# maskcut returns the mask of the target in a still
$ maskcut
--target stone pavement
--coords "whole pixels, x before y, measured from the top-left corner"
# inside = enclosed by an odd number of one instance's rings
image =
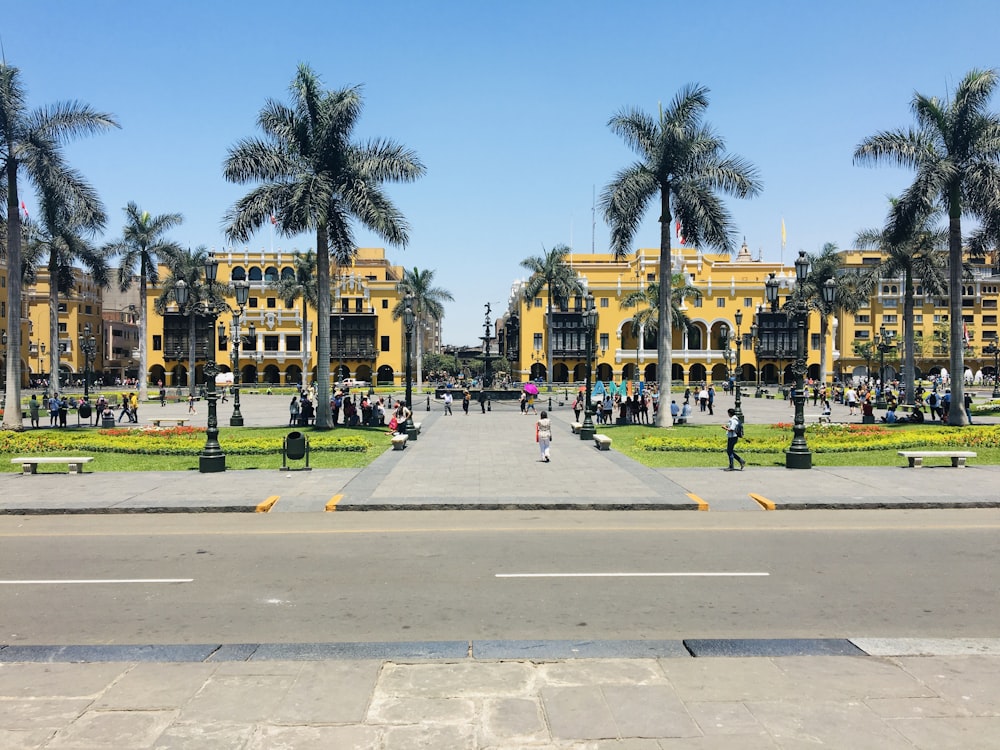
[[[1000,748],[1000,639],[885,639],[860,636],[847,639],[554,642],[487,641],[434,643],[212,644],[73,646],[0,646],[0,748],[21,749],[316,748],[443,749],[737,750],[814,748]],[[424,425],[420,438],[401,452],[388,451],[362,471],[186,473],[0,475],[0,513],[253,511],[286,512],[459,508],[642,508],[761,512],[750,493],[771,501],[779,510],[816,507],[904,507],[998,505],[999,467],[973,464],[968,468],[825,468],[804,472],[754,466],[731,474],[720,469],[645,469],[615,451],[601,452],[569,433],[570,410],[556,407],[552,463],[540,463],[533,437],[534,421],[508,404],[495,404],[490,412],[444,417],[436,405],[415,415]],[[284,397],[245,397],[247,424],[284,423]],[[788,404],[752,400],[744,406],[750,421],[788,421]],[[697,412],[693,421],[722,421]]]

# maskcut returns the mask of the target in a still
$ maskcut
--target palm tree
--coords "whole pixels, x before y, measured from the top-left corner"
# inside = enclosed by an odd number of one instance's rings
[[[631,331],[637,337],[642,329],[653,332],[658,331],[659,319],[659,282],[652,282],[644,290],[632,292],[623,299],[622,308],[645,306],[633,315]],[[700,299],[703,293],[691,284],[685,274],[673,274],[671,285],[671,320],[675,330],[690,329],[691,323],[682,305],[686,299]]]
[[[948,238],[947,230],[934,228],[944,214],[938,207],[917,224],[905,228],[905,233],[895,225],[894,212],[898,201],[893,199],[886,226],[881,229],[870,229],[859,232],[855,242],[859,249],[877,249],[883,256],[881,263],[871,268],[867,275],[866,292],[872,295],[881,279],[903,277],[904,302],[903,313],[903,352],[902,373],[906,404],[914,404],[915,342],[913,324],[914,313],[915,281],[922,283],[925,294],[943,294],[947,286],[946,274]]]
[[[73,136],[92,133],[119,126],[112,115],[98,112],[83,104],[69,101],[29,111],[18,69],[0,61],[0,162],[3,166],[6,197],[6,231],[7,267],[13,269],[22,268],[21,229],[19,179],[24,178],[38,189],[46,186],[54,192],[70,197],[78,196],[81,188],[76,175],[65,163],[61,144]],[[20,404],[21,375],[21,325],[8,326],[5,403],[15,405]],[[8,273],[8,310],[16,312],[22,309],[22,278],[20,273]],[[4,413],[2,428],[22,430],[20,408],[7,408]]]
[[[196,325],[199,310],[207,304],[221,310],[227,309],[226,294],[230,291],[226,285],[216,284],[209,285],[205,282],[204,273],[208,252],[206,246],[199,246],[194,249],[179,249],[162,251],[162,257],[171,273],[162,283],[159,294],[154,301],[154,309],[161,317],[166,313],[168,305],[176,299],[176,292],[179,282],[183,281],[188,291],[187,303],[179,312],[188,318],[188,330],[189,394],[196,395],[196,371],[197,354],[196,349],[197,329]],[[210,333],[210,342],[216,335],[214,329]],[[206,358],[214,352],[214,343]]]
[[[432,320],[436,322],[441,320],[444,315],[443,302],[455,300],[449,291],[433,285],[435,273],[433,270],[423,270],[415,267],[411,270],[404,268],[403,278],[399,285],[401,292],[411,295],[411,307],[418,332],[422,332],[426,329],[426,324]],[[417,383],[422,383],[422,346],[423,334],[418,333],[416,351]],[[393,319],[398,319],[404,314],[405,298],[399,301],[393,311]]]
[[[520,265],[533,273],[524,286],[523,295],[529,305],[545,288],[547,301],[546,315],[547,363],[546,379],[550,390],[552,386],[553,350],[553,299],[567,299],[573,295],[584,294],[584,289],[577,274],[565,260],[571,250],[566,244],[560,244],[538,256],[532,256],[522,260]]]
[[[81,192],[70,207],[63,204],[64,196],[53,193],[47,185],[41,189],[41,220],[39,225],[32,225],[33,230],[29,236],[29,255],[46,255],[49,282],[50,362],[50,373],[59,383],[61,348],[59,344],[58,311],[60,294],[70,294],[75,283],[73,267],[76,263],[82,263],[97,286],[103,288],[109,287],[110,279],[106,253],[92,244],[87,236],[104,227],[106,219],[101,203],[92,189],[77,177]]]
[[[676,216],[692,246],[705,245],[732,252],[735,246],[731,217],[716,193],[721,192],[742,198],[756,195],[761,188],[755,168],[746,160],[724,153],[725,141],[701,121],[708,104],[707,88],[689,85],[680,91],[666,109],[661,108],[657,120],[636,109],[624,109],[610,119],[608,126],[639,154],[639,160],[619,172],[604,190],[601,200],[603,213],[612,230],[612,250],[619,259],[630,251],[630,245],[649,204],[658,196],[660,230],[658,324],[658,376],[660,393],[667,398],[672,384],[671,261],[670,231]],[[657,427],[667,427],[672,423],[668,410],[660,409],[654,421]]]
[[[303,254],[298,251],[293,252],[293,275],[274,282],[269,285],[288,306],[301,299],[302,307],[302,332],[301,336],[302,386],[306,386],[309,373],[308,306],[318,307],[318,293],[316,273],[316,254],[311,250]]]
[[[148,392],[147,374],[148,370],[146,345],[148,324],[146,319],[148,287],[158,285],[158,262],[182,251],[178,244],[165,238],[166,232],[182,223],[183,219],[179,212],[152,216],[149,212],[141,210],[135,202],[129,202],[125,209],[126,219],[122,238],[106,245],[106,251],[110,254],[120,256],[118,275],[119,288],[124,291],[130,288],[134,278],[138,275],[140,287],[139,321],[139,401],[146,401]]]
[[[996,70],[972,70],[962,80],[952,97],[946,101],[916,93],[910,103],[917,126],[911,129],[880,132],[863,140],[855,149],[854,160],[868,165],[885,161],[916,170],[916,177],[896,204],[892,221],[903,235],[918,226],[936,205],[945,210],[949,218],[948,249],[950,349],[952,401],[959,408],[964,400],[964,356],[961,282],[963,270],[962,215],[988,220],[999,208],[997,186],[1000,182],[1000,116],[987,110],[988,102],[997,85],[998,75]],[[963,407],[949,411],[949,425],[963,426],[968,423]]]
[[[810,266],[809,273],[803,286],[796,290],[809,309],[817,310],[820,320],[820,383],[826,383],[827,371],[826,343],[829,332],[829,318],[837,308],[854,313],[862,302],[856,295],[850,293],[851,284],[841,282],[844,275],[842,271],[843,258],[836,244],[828,241],[823,246],[819,254],[807,254]],[[833,303],[829,304],[824,301],[823,288],[830,279],[834,282],[835,298]]]
[[[356,253],[352,224],[355,220],[390,243],[405,246],[408,241],[408,224],[381,187],[385,181],[413,181],[426,171],[415,153],[389,140],[379,139],[363,143],[353,143],[350,137],[363,109],[359,87],[323,91],[318,76],[306,65],[300,65],[291,87],[293,102],[291,107],[269,100],[258,115],[258,124],[264,133],[264,139],[244,139],[231,149],[224,164],[224,177],[233,184],[258,184],[226,212],[227,236],[233,241],[244,242],[273,215],[280,234],[291,236],[307,231],[316,231],[318,303],[317,427],[327,429],[332,426],[329,402],[330,376],[330,262],[332,249],[337,265],[348,265]]]

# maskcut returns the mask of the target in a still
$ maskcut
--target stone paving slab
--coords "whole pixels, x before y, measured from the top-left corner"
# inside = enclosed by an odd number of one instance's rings
[[[694,657],[703,657],[734,656],[738,657],[757,656],[797,656],[820,655],[860,656],[865,653],[847,639],[685,639],[684,644]]]

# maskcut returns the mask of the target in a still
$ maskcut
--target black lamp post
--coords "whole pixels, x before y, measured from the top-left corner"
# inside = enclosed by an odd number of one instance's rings
[[[218,441],[217,396],[215,385],[216,376],[219,371],[214,358],[215,345],[206,354],[207,360],[204,368],[205,382],[205,395],[208,405],[206,442],[202,452],[199,456],[199,472],[204,473],[215,473],[225,471],[226,467],[225,456]],[[205,275],[210,291],[216,280],[218,264],[213,253],[205,261]],[[189,299],[189,291],[184,281],[179,279],[175,287],[175,299],[182,309]],[[212,335],[214,335],[215,325],[219,312],[210,301],[202,311],[212,319]]]
[[[414,313],[412,307],[413,296],[408,293],[404,298],[404,310],[403,314],[405,330],[406,350],[406,360],[405,364],[406,376],[405,401],[408,413],[406,424],[406,431],[408,440],[417,440],[418,436],[412,420],[412,378],[411,347],[414,322]]]
[[[741,357],[742,340],[741,331],[741,326],[743,318],[742,310],[737,309],[734,317],[735,319],[737,331],[736,340],[736,377],[734,382],[735,388],[735,400],[734,405],[735,413],[741,424],[745,421],[741,408],[741,388],[740,381],[742,380]]]
[[[244,426],[244,421],[240,406],[240,378],[239,359],[242,334],[241,329],[241,322],[249,296],[249,284],[245,281],[237,281],[233,283],[236,299],[239,312],[233,315],[230,333],[232,340],[232,348],[233,394],[233,410],[230,420],[230,426]]]
[[[594,345],[594,336],[597,318],[597,312],[594,305],[594,296],[589,292],[585,299],[585,309],[583,313],[585,330],[586,356],[585,415],[580,431],[580,440],[592,440],[595,432],[595,428],[592,419],[593,410],[591,401],[592,383],[592,365]]]
[[[751,324],[750,332],[755,359],[756,377],[756,390],[755,397],[760,398],[760,361],[758,351],[758,340],[759,326],[755,317],[755,322]]]
[[[84,331],[79,337],[81,351],[84,356],[84,400],[89,400],[89,387],[93,364],[95,360],[96,352],[96,338],[92,334],[92,328],[90,323],[86,323],[84,327]]]
[[[804,298],[801,293],[809,271],[809,262],[804,251],[800,251],[798,258],[795,262],[796,286],[787,314],[790,329],[796,332],[796,357],[792,370],[795,377],[795,390],[793,395],[795,411],[792,443],[786,451],[786,468],[801,469],[810,469],[812,465],[812,456],[805,439],[805,429],[804,408],[805,400],[804,379],[807,369],[806,364],[807,348],[807,323],[808,309]],[[771,292],[768,288],[769,299]]]
[[[994,369],[993,373],[994,385],[991,398],[995,399],[1000,398],[1000,371],[997,370],[1000,365],[1000,342],[995,335],[992,343],[983,348],[983,354],[994,356]]]

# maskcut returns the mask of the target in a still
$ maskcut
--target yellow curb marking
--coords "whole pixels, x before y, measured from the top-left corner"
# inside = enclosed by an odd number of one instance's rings
[[[698,511],[709,511],[709,506],[707,502],[699,496],[692,493],[687,493],[687,496],[696,503],[699,505]]]
[[[279,495],[272,495],[256,506],[255,513],[265,513],[269,512],[280,497]]]
[[[764,497],[755,493],[749,493],[750,498],[760,504],[764,510],[771,511],[777,510],[776,509],[775,503]]]
[[[339,502],[343,499],[343,494],[337,494],[332,497],[327,503],[325,507],[325,511],[330,512],[336,511],[336,507]]]

